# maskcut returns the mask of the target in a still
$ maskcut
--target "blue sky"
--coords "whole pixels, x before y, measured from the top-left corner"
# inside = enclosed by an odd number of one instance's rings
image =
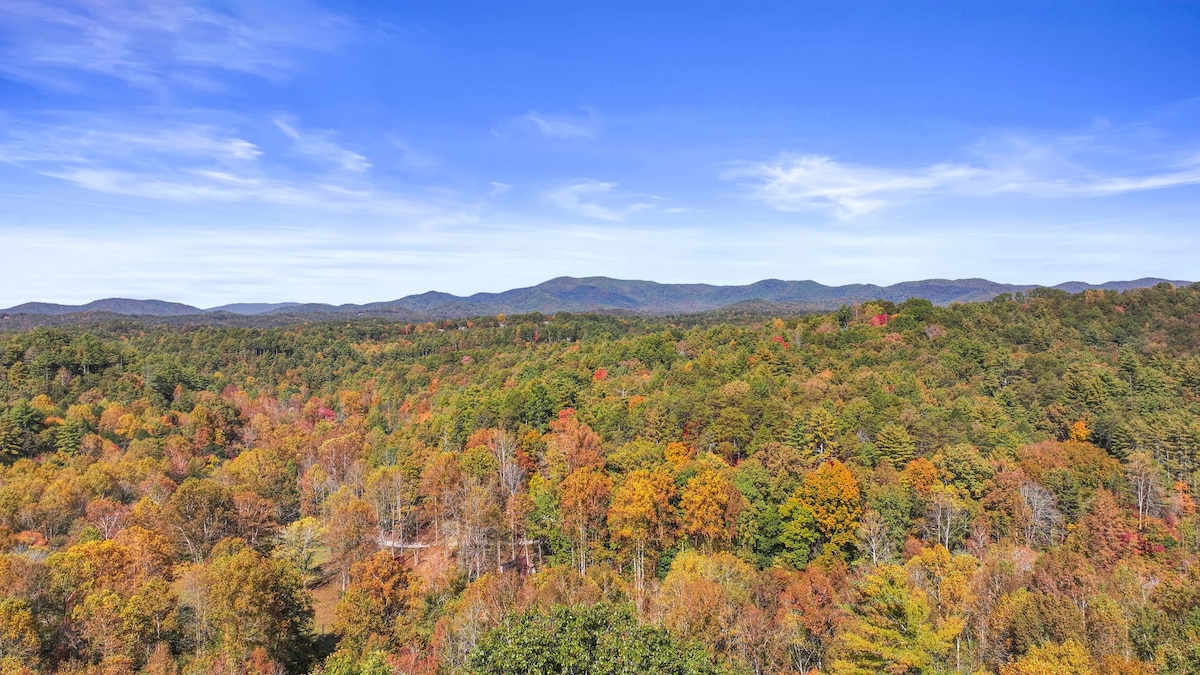
[[[0,0],[0,307],[31,300],[81,302],[108,296],[155,297],[206,306],[237,301],[371,302],[434,289],[463,294],[529,285],[559,275],[602,275],[672,282],[745,283],[769,277],[843,283],[978,276],[1006,282],[1106,281],[1144,276],[1200,279],[1200,2],[1047,2],[863,2],[248,2]]]

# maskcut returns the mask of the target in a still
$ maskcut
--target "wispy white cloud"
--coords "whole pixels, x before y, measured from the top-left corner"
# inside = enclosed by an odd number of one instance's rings
[[[490,196],[497,196],[505,193],[512,189],[513,185],[497,181],[491,181],[489,183],[492,187],[489,193]]]
[[[366,172],[372,165],[366,157],[356,152],[342,147],[334,140],[335,134],[330,131],[301,130],[293,119],[283,117],[274,119],[274,123],[292,142],[292,150],[296,154],[332,164],[345,171],[356,173]]]
[[[521,132],[555,140],[592,140],[598,135],[600,128],[600,117],[598,112],[591,108],[586,108],[583,114],[548,114],[533,110],[510,121],[509,126]]]
[[[104,127],[108,125],[70,123],[59,125],[24,123],[8,119],[3,121],[8,128],[8,138],[0,138],[0,161],[19,164],[60,163],[89,163],[100,157],[127,159],[148,153],[206,159],[221,163],[253,161],[263,154],[257,145],[228,131],[210,125],[180,124],[151,131]]]
[[[221,75],[235,73],[270,79],[282,78],[293,70],[295,56],[300,52],[330,49],[343,40],[350,27],[344,19],[304,3],[290,3],[285,6],[236,0],[219,8],[186,0],[135,0],[114,3],[101,0],[64,0],[52,3],[41,0],[0,0],[0,74],[46,87],[78,88],[80,75],[104,75],[143,89],[161,90],[178,85],[202,89],[219,89]]]
[[[751,198],[780,211],[829,210],[840,220],[849,220],[893,204],[935,195],[983,196],[1003,194],[1020,194],[1045,198],[1068,197],[1095,197],[1200,184],[1200,153],[1148,155],[1129,148],[1107,146],[1096,135],[1084,134],[1044,140],[1014,135],[981,141],[972,150],[972,162],[942,163],[916,168],[898,168],[845,163],[823,155],[786,153],[772,160],[739,163],[722,174],[723,179],[743,182],[750,190]]]
[[[277,123],[293,141],[293,149],[332,164],[334,169],[310,173],[275,161],[257,144],[228,129],[200,125],[166,124],[155,130],[146,119],[118,123],[92,120],[86,125],[74,117],[70,121],[18,124],[7,137],[0,135],[0,160],[98,193],[186,203],[261,203],[339,213],[405,217],[410,222],[430,223],[474,220],[478,208],[445,195],[406,193],[380,188],[362,176],[369,164],[365,157],[336,146],[322,131],[312,135],[286,123]]]
[[[654,208],[655,203],[636,201],[631,203],[615,204],[618,199],[610,198],[604,199],[608,195],[612,195],[618,184],[613,182],[604,182],[591,179],[586,179],[567,184],[546,192],[542,195],[543,201],[573,213],[591,218],[613,222],[623,221],[636,212]],[[597,198],[603,199],[608,203],[602,204]]]
[[[465,214],[447,218],[451,213],[433,204],[382,192],[369,188],[356,188],[330,183],[289,181],[260,174],[192,168],[161,174],[107,168],[66,167],[42,171],[43,175],[64,180],[84,189],[109,194],[181,202],[261,203],[315,209],[334,212],[384,216],[416,217],[436,221],[461,219]]]
[[[725,173],[724,178],[748,180],[756,199],[778,210],[789,211],[829,208],[841,219],[847,220],[885,206],[889,200],[904,195],[920,194],[961,183],[976,174],[976,170],[962,165],[937,165],[907,172],[839,163],[828,157],[817,155],[785,155],[776,160],[746,165]]]
[[[392,165],[403,170],[414,172],[426,172],[438,168],[440,163],[438,159],[430,154],[416,149],[405,140],[394,135],[388,135],[387,138],[397,153],[392,159]]]

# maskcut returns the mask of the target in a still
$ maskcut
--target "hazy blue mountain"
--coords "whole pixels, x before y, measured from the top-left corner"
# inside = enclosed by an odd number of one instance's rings
[[[206,312],[220,312],[222,311],[242,315],[254,315],[263,314],[274,310],[297,306],[301,303],[289,302],[283,302],[281,303],[236,303],[213,307],[203,310]]]
[[[711,311],[746,302],[764,302],[792,306],[808,311],[835,309],[843,304],[874,299],[902,301],[912,297],[926,298],[938,304],[986,300],[1000,294],[1025,291],[1037,286],[1002,284],[982,279],[949,280],[939,279],[905,282],[889,286],[863,284],[828,286],[812,281],[787,281],[770,279],[743,286],[717,286],[705,284],[662,284],[649,281],[621,280],[602,277],[577,278],[559,277],[535,286],[496,293],[480,293],[465,297],[433,292],[358,307],[354,311],[370,313],[384,309],[403,309],[434,317],[450,317],[466,315],[539,311],[545,313],[561,311],[615,310],[659,314]],[[1135,281],[1090,285],[1072,281],[1069,293],[1098,288],[1128,289],[1152,286],[1167,279],[1143,279]],[[1182,281],[1169,281],[1177,285],[1187,285]]]
[[[1137,280],[1108,282],[1097,285],[1090,285],[1083,282],[1072,281],[1056,285],[1054,288],[1073,293],[1097,289],[1121,291],[1151,287],[1159,283],[1167,282],[1177,286],[1188,285],[1189,282],[1167,280],[1156,278],[1142,278]]]
[[[57,315],[87,312],[106,312],[123,315],[172,316],[181,316],[203,313],[200,309],[189,305],[159,300],[141,300],[121,298],[108,298],[77,306],[35,302],[27,303],[0,311],[4,313],[17,314],[32,314]]]
[[[82,311],[81,306],[61,305],[61,304],[38,302],[28,302],[4,310],[0,310],[4,313],[15,314],[58,315],[76,313]]]
[[[665,284],[649,281],[615,279],[604,277],[559,277],[531,287],[519,288],[497,293],[480,293],[465,297],[433,291],[383,302],[335,305],[316,303],[236,303],[203,310],[187,305],[156,300],[106,299],[79,306],[31,302],[1,311],[5,314],[57,316],[86,312],[106,312],[111,314],[167,317],[226,313],[280,318],[292,316],[305,320],[349,316],[376,316],[401,320],[419,320],[505,313],[615,311],[651,314],[672,314],[702,312],[735,307],[740,310],[777,308],[795,311],[824,311],[851,303],[877,299],[899,302],[912,297],[926,298],[937,304],[988,300],[1000,294],[1022,292],[1038,286],[1003,284],[981,279],[931,279],[880,286],[868,284],[828,286],[812,281],[789,281],[770,279],[740,286],[720,286],[705,284]],[[1093,289],[1124,290],[1147,287],[1164,282],[1185,286],[1191,282],[1145,278],[1094,285],[1081,282],[1067,282],[1054,287],[1072,293]]]

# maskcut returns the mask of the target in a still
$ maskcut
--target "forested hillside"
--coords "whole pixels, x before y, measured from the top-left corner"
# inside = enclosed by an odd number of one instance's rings
[[[1200,285],[1141,290],[1066,292],[1049,289],[941,308],[925,300],[865,303],[818,316],[643,319],[559,313],[406,324],[367,319],[266,328],[145,326],[133,322],[0,333],[0,673],[825,673],[1200,674],[1200,520],[1194,499],[1200,450]]]

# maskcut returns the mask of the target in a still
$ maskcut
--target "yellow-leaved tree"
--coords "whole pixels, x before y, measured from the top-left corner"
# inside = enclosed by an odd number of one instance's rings
[[[723,472],[710,468],[706,468],[689,480],[680,493],[681,523],[683,532],[710,551],[728,544],[732,539],[738,514],[748,506],[745,499]]]
[[[661,468],[654,471],[642,469],[630,472],[613,495],[607,518],[610,535],[620,546],[629,559],[634,575],[634,599],[639,608],[643,606],[645,585],[645,572],[647,564],[654,565],[658,551],[668,548],[674,532],[674,515],[670,501],[674,491],[674,483],[669,472]]]
[[[810,513],[820,537],[823,555],[843,557],[851,551],[857,542],[856,534],[861,513],[861,494],[857,481],[845,464],[837,460],[821,463],[818,468],[807,474],[793,496],[797,506],[801,506]]]
[[[1086,648],[1077,641],[1069,639],[1061,644],[1047,644],[1033,647],[1021,657],[1001,667],[1000,675],[1095,675],[1096,671],[1091,656]]]
[[[839,639],[838,658],[831,664],[832,675],[876,675],[882,673],[893,673],[911,675],[941,672],[938,668],[944,665],[953,639],[962,629],[962,621],[944,621],[940,627],[933,623],[927,594],[911,586],[905,568],[883,564],[859,583],[856,600],[852,605],[853,617]]]

